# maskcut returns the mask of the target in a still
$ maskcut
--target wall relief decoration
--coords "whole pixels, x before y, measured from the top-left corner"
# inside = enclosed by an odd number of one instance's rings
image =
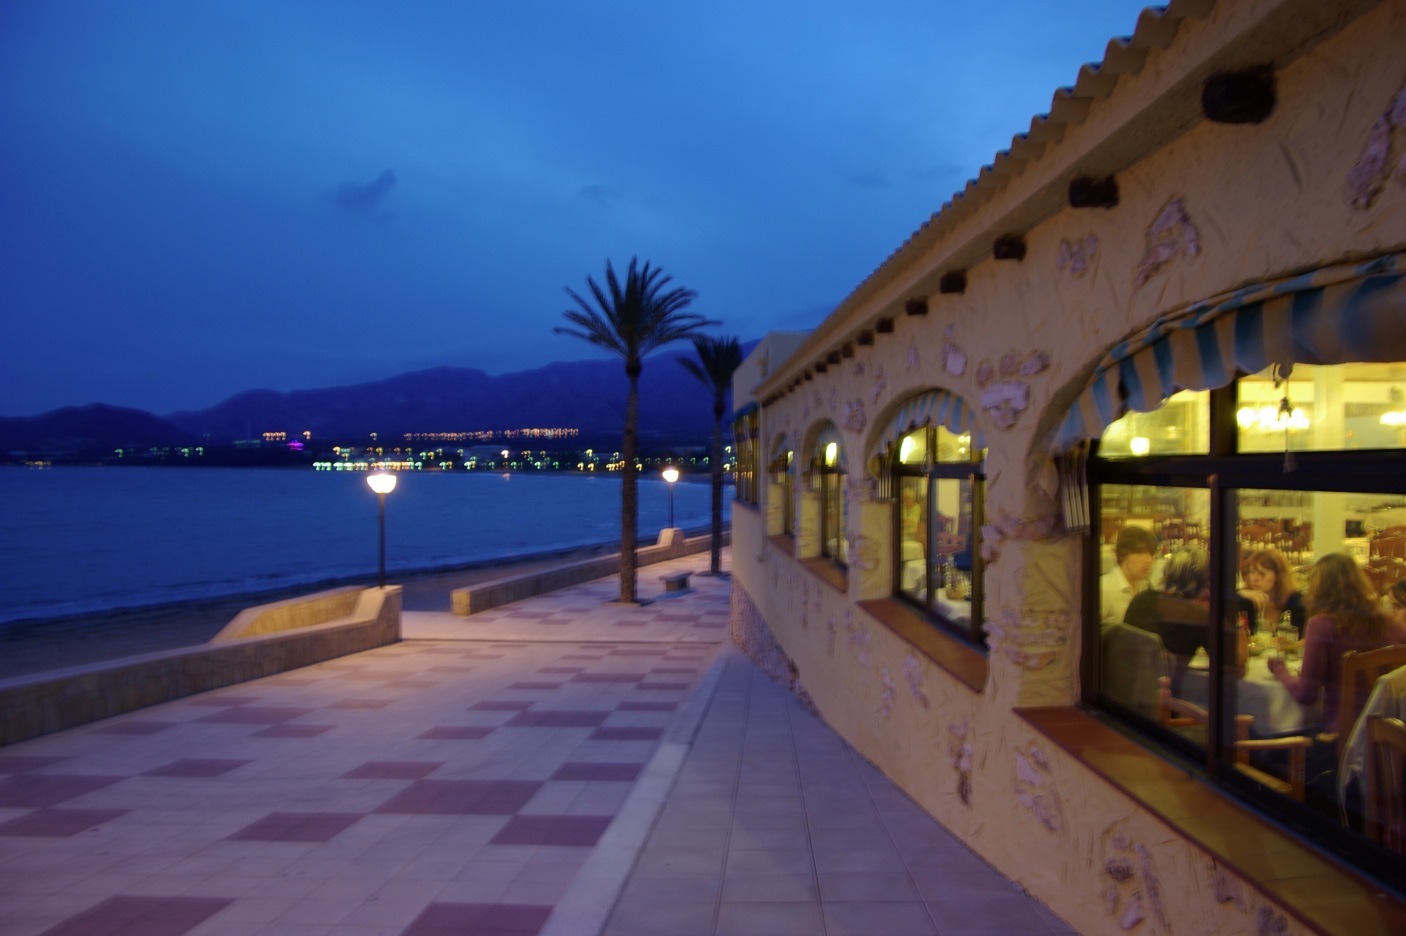
[[[957,790],[959,797],[964,805],[970,806],[973,792],[971,775],[973,755],[972,748],[968,740],[969,730],[969,719],[958,722],[949,723],[947,751],[957,775]]]
[[[857,398],[844,404],[844,427],[851,432],[862,433],[867,424],[867,417],[862,399]]]
[[[1099,243],[1097,235],[1091,234],[1082,239],[1072,241],[1065,239],[1061,239],[1056,258],[1056,267],[1061,271],[1067,271],[1076,277],[1081,277],[1087,272],[1091,259],[1097,254]]]
[[[910,652],[905,659],[904,666],[905,678],[914,699],[924,709],[930,708],[931,704],[930,700],[923,688],[923,684],[925,673],[922,663],[916,655]]]
[[[871,402],[872,405],[877,405],[887,389],[887,379],[882,363],[875,368]]]
[[[945,328],[942,352],[943,368],[949,374],[955,376],[961,376],[965,373],[967,364],[967,354],[953,339],[954,328],[950,325]]]
[[[881,667],[880,680],[882,685],[881,702],[878,712],[886,719],[890,719],[897,694],[897,687],[887,666]]]
[[[1147,231],[1145,237],[1147,247],[1135,274],[1135,287],[1141,287],[1155,274],[1179,256],[1194,257],[1200,253],[1199,233],[1186,211],[1181,198],[1172,198],[1163,207]]]
[[[1399,182],[1406,185],[1406,146],[1402,147],[1402,156],[1394,168],[1391,164],[1391,154],[1394,130],[1406,129],[1406,86],[1405,84],[1372,126],[1366,145],[1348,174],[1349,193],[1353,207],[1367,209],[1384,188],[1393,171],[1397,173]]]
[[[921,368],[921,358],[916,340],[910,344],[905,365],[907,371],[913,371]]]
[[[1068,612],[1060,611],[1029,615],[1010,610],[999,613],[997,619],[985,621],[984,629],[988,635],[991,650],[996,651],[1017,665],[1032,671],[1043,668],[1055,660],[1067,643],[1072,621]]]
[[[1104,871],[1110,882],[1105,892],[1106,908],[1109,916],[1116,919],[1121,930],[1130,931],[1147,919],[1150,911],[1164,930],[1170,928],[1160,892],[1160,881],[1152,860],[1151,852],[1142,842],[1132,842],[1116,825],[1104,831],[1102,839],[1105,854]]]
[[[1039,747],[1032,745],[1026,752],[1018,749],[1014,752],[1015,766],[1015,789],[1017,801],[1032,813],[1047,830],[1054,832],[1059,831],[1063,825],[1062,805],[1049,763]]]

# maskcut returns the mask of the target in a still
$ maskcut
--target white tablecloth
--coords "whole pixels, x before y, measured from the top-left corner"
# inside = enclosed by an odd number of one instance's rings
[[[1301,706],[1268,669],[1269,652],[1248,660],[1245,677],[1234,684],[1232,697],[1236,714],[1250,714],[1256,718],[1251,728],[1254,735],[1263,737],[1296,734],[1310,734],[1319,730],[1322,718],[1321,700],[1309,706]],[[1209,700],[1209,673],[1206,669],[1192,669],[1187,671],[1182,680],[1181,697],[1205,708]],[[1290,668],[1297,671],[1298,662],[1290,662]]]

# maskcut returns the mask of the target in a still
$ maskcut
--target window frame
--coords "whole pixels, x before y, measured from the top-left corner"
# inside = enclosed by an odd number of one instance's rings
[[[891,592],[894,598],[915,609],[928,620],[982,651],[986,652],[986,641],[981,622],[984,603],[984,561],[981,556],[980,530],[985,518],[985,496],[984,449],[971,444],[971,461],[939,461],[931,455],[938,450],[938,427],[930,424],[905,433],[892,443],[884,457],[893,487],[890,555],[894,557],[892,564]],[[971,552],[971,613],[969,622],[965,625],[943,614],[935,598],[934,565],[925,558],[925,602],[920,602],[902,591],[901,532],[902,478],[920,478],[924,480],[924,514],[929,513],[939,480],[968,481],[972,486]],[[926,458],[922,464],[904,464],[898,459],[902,440],[918,431],[926,432]],[[925,557],[934,555],[934,529],[929,524],[924,545]]]
[[[1138,740],[1187,765],[1244,801],[1372,876],[1406,878],[1406,857],[1393,855],[1316,809],[1276,794],[1236,769],[1229,742],[1233,735],[1234,708],[1227,704],[1228,660],[1234,657],[1234,603],[1228,600],[1236,584],[1236,492],[1243,489],[1311,492],[1406,494],[1406,449],[1361,449],[1293,451],[1292,470],[1287,471],[1284,452],[1240,452],[1236,414],[1238,381],[1247,375],[1241,372],[1225,387],[1210,389],[1210,453],[1107,459],[1098,457],[1098,440],[1091,441],[1087,472],[1090,517],[1097,523],[1102,516],[1102,489],[1109,484],[1208,489],[1209,493],[1208,544],[1210,551],[1211,626],[1206,648],[1210,658],[1207,741],[1204,749],[1104,696],[1101,684],[1102,649],[1099,607],[1099,538],[1096,525],[1082,538],[1083,651],[1080,662],[1082,705],[1112,718],[1115,724]]]
[[[847,535],[846,523],[845,484],[848,474],[843,442],[834,442],[839,446],[833,465],[826,465],[825,450],[827,440],[822,433],[811,459],[812,486],[819,496],[817,527],[820,557],[844,571],[848,572],[848,564],[843,557],[830,551],[829,543],[832,538],[838,545]],[[841,528],[836,537],[829,537],[827,499],[832,493],[838,500],[837,518]]]

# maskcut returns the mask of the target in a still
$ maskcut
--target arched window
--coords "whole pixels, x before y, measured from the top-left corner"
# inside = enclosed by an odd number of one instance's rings
[[[782,436],[774,447],[768,467],[772,485],[772,495],[776,500],[780,534],[793,539],[796,533],[795,480],[795,454],[787,437]]]
[[[1374,613],[1393,582],[1406,579],[1406,287],[1395,256],[1362,266],[1337,268],[1249,289],[1168,316],[1109,352],[1063,425],[1062,444],[1093,438],[1088,470],[1091,517],[1085,588],[1085,699],[1208,767],[1212,778],[1311,833],[1319,843],[1370,866],[1406,876],[1406,862],[1371,845],[1339,819],[1343,812],[1360,820],[1360,774],[1354,773],[1347,743],[1371,685],[1347,686],[1342,679],[1344,653],[1406,642],[1406,616]],[[1333,593],[1362,605],[1349,627],[1324,604]]]
[[[838,429],[832,425],[826,425],[819,434],[811,456],[811,488],[819,494],[819,532],[820,554],[842,568],[848,567],[848,546],[846,538],[848,528],[847,503],[844,490],[847,473],[845,447]]]
[[[758,468],[760,460],[758,439],[760,428],[759,410],[753,404],[736,413],[733,419],[733,431],[736,448],[736,469],[734,481],[736,500],[755,506],[759,501]]]
[[[894,594],[973,643],[982,644],[982,573],[977,534],[982,523],[983,483],[981,464],[985,452],[973,438],[973,418],[960,397],[943,391],[933,391],[907,401],[881,436],[876,448],[884,470],[892,476],[894,513]]]

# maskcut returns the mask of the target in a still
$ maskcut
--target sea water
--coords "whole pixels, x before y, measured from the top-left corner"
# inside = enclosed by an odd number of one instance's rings
[[[379,560],[378,502],[361,473],[282,469],[127,467],[0,467],[0,622],[260,592],[339,580],[375,581]],[[404,472],[386,502],[386,574],[449,568],[619,540],[620,488],[618,477],[559,474]],[[640,544],[651,544],[668,521],[671,495],[665,482],[642,475],[638,486]],[[674,526],[705,530],[710,522],[710,485],[678,482],[673,491]]]

